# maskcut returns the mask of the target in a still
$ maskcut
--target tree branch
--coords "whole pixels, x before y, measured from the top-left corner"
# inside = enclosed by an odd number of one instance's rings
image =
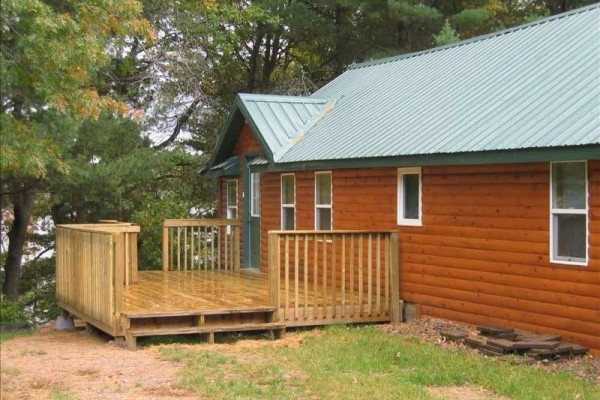
[[[179,117],[171,135],[166,140],[159,144],[153,147],[156,149],[161,149],[166,147],[175,141],[180,133],[181,129],[189,120],[193,114],[197,107],[200,102],[200,97],[196,97],[193,101]]]

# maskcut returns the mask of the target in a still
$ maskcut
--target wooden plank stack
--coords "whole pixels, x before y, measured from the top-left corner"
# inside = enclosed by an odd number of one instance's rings
[[[587,347],[561,341],[560,336],[549,334],[536,335],[532,332],[492,325],[477,325],[478,336],[468,336],[468,332],[457,329],[451,329],[440,333],[448,341],[463,341],[468,346],[474,348],[487,355],[500,357],[507,360],[516,355],[523,355],[527,364],[536,360],[549,359],[587,354],[589,349]]]

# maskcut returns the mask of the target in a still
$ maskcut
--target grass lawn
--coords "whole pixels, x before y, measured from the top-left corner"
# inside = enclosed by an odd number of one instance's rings
[[[563,373],[551,373],[532,366],[517,366],[458,350],[449,350],[405,336],[387,334],[373,327],[332,326],[323,330],[322,334],[308,335],[299,346],[252,346],[227,350],[226,346],[213,347],[206,345],[183,346],[179,345],[160,346],[162,357],[185,364],[181,377],[180,385],[194,392],[201,398],[264,398],[285,399],[289,398],[398,399],[438,399],[446,396],[431,388],[452,386],[485,389],[499,398],[532,399],[600,399],[600,390],[598,386]]]

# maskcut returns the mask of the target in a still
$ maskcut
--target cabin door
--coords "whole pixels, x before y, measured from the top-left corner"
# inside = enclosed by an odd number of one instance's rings
[[[244,231],[244,251],[245,267],[260,268],[260,205],[261,201],[260,196],[260,174],[257,172],[251,173],[246,163],[244,170],[244,186],[246,189],[244,199],[245,206]]]

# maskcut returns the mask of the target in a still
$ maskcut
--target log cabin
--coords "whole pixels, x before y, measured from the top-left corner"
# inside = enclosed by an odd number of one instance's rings
[[[281,335],[287,327],[397,321],[408,311],[457,321],[494,324],[553,334],[600,352],[600,23],[600,4],[511,29],[434,49],[355,65],[310,96],[239,94],[203,176],[219,179],[220,205],[218,219],[164,220],[162,228],[162,266],[138,266],[138,225],[116,221],[56,226],[56,288],[58,304],[68,313],[136,348],[138,337],[198,333],[211,343],[218,332],[259,330]]]
[[[220,180],[220,218],[240,220],[240,266],[278,275],[286,288],[296,289],[279,299],[293,315],[286,324],[293,327],[296,313],[302,315],[303,288],[311,288],[346,304],[359,293],[367,299],[369,309],[387,301],[395,283],[399,288],[398,300],[404,308],[413,307],[419,314],[472,323],[488,323],[560,335],[565,339],[600,350],[600,4],[591,6],[510,29],[429,50],[357,64],[308,97],[259,94],[238,94],[212,159],[203,174]],[[383,267],[397,258],[399,272]],[[393,243],[379,237],[390,232]],[[400,307],[392,295],[391,310]]]

